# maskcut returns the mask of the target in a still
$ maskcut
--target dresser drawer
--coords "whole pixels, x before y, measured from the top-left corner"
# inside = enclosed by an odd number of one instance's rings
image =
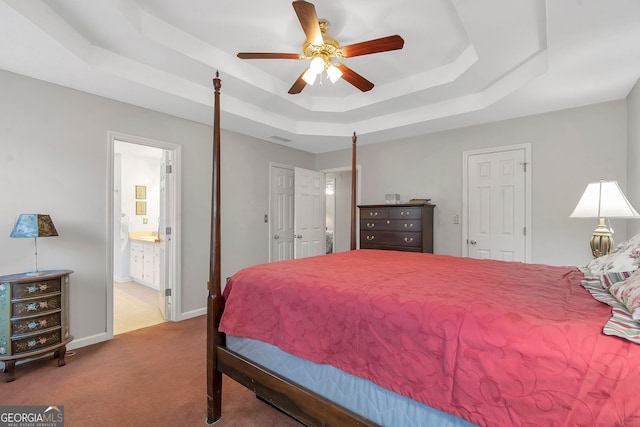
[[[389,210],[389,218],[396,219],[421,219],[423,210],[422,207],[400,207],[402,208],[397,208]]]
[[[12,301],[12,309],[11,313],[13,318],[21,316],[29,316],[44,312],[48,312],[61,309],[61,294],[58,294],[47,297]]]
[[[422,222],[419,218],[414,220],[408,219],[404,220],[396,219],[365,219],[360,221],[360,229],[363,231],[390,230],[395,231],[407,231],[418,232],[422,231]]]
[[[368,219],[385,219],[389,218],[389,209],[384,207],[380,208],[376,207],[377,208],[360,208],[360,216],[361,220]]]
[[[61,283],[59,278],[55,279],[45,280],[35,282],[23,283],[18,282],[12,284],[12,299],[18,299],[36,297],[47,294],[59,293],[61,289]]]
[[[46,314],[34,317],[26,317],[14,319],[11,322],[11,331],[12,335],[22,335],[37,332],[39,331],[61,326],[62,322],[62,313],[59,311],[54,313]]]
[[[418,248],[422,246],[422,233],[406,232],[374,231],[361,231],[361,248],[372,248],[372,246],[377,246],[381,245],[385,246],[408,247],[416,247]]]
[[[57,344],[61,342],[61,333],[60,328],[56,330],[49,331],[34,335],[28,337],[18,338],[17,337],[12,339],[12,346],[13,354],[26,353]]]

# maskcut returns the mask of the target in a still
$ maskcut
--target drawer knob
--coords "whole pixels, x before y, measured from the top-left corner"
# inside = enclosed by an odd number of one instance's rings
[[[412,237],[405,237],[404,240],[406,243],[410,243],[413,242],[414,238]]]
[[[368,223],[366,224],[367,228],[373,228],[375,227],[375,223]]]
[[[371,241],[375,239],[375,236],[367,235],[366,238],[369,241]]]
[[[412,223],[404,223],[404,228],[412,228],[414,224]]]
[[[410,214],[410,212],[408,211],[401,211],[401,216],[409,216]]]
[[[369,214],[371,217],[375,217],[378,216],[378,212],[376,211],[374,212],[369,212]]]

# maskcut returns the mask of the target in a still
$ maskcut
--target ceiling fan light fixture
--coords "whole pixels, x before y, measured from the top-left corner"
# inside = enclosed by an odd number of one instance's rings
[[[314,83],[318,74],[311,68],[310,68],[302,75],[302,79],[309,85],[312,86]]]
[[[310,62],[310,70],[312,70],[317,74],[321,74],[325,67],[325,62],[323,58],[318,56],[318,57],[313,58]]]
[[[331,82],[334,83],[341,78],[342,74],[343,74],[342,71],[332,64],[327,69],[327,74]]]

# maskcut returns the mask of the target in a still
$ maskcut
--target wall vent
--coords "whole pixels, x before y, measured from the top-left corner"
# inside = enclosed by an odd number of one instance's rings
[[[277,136],[270,136],[270,139],[273,139],[282,142],[291,142],[291,140],[283,137]]]

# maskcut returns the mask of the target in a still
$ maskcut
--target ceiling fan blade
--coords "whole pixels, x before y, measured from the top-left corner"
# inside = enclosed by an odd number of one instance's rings
[[[374,84],[366,79],[362,76],[349,68],[343,64],[337,64],[335,65],[342,73],[342,79],[343,79],[357,88],[363,92],[371,90],[374,86]]]
[[[314,4],[301,0],[291,2],[297,15],[304,32],[306,36],[306,40],[311,44],[317,46],[323,45],[324,43]]]
[[[291,87],[288,92],[290,94],[297,94],[301,92],[307,84],[303,78],[303,76],[307,70],[308,69],[305,69]]]
[[[262,52],[264,53],[258,52],[241,52],[237,54],[237,58],[246,59],[300,59],[300,55],[292,53],[274,53]]]
[[[394,50],[403,49],[404,41],[398,34],[390,36],[349,45],[341,48],[343,57],[346,58]]]

